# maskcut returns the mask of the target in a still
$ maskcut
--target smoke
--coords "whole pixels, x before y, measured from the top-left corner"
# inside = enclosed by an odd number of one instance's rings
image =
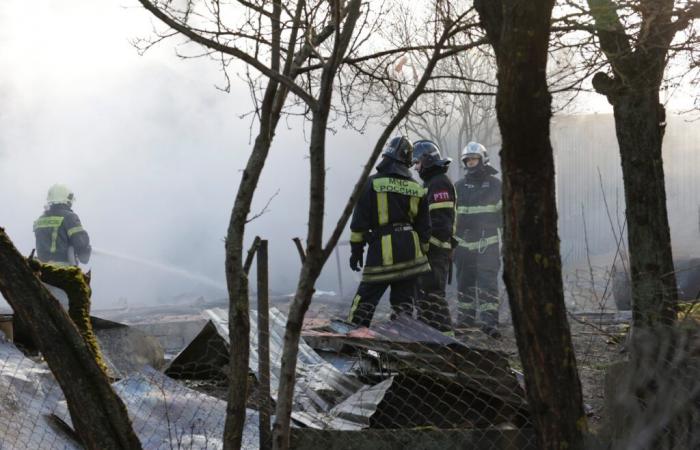
[[[168,41],[140,57],[128,40],[149,35],[152,30],[151,17],[134,2],[122,6],[86,0],[71,2],[32,1],[31,7],[21,0],[8,0],[0,8],[0,96],[3,106],[0,116],[0,224],[25,255],[35,246],[31,223],[42,213],[47,187],[57,182],[68,184],[76,194],[74,209],[90,234],[94,246],[134,259],[130,261],[95,253],[89,265],[93,270],[93,300],[97,308],[121,305],[125,298],[129,304],[168,302],[177,296],[223,298],[226,291],[163,268],[172,267],[224,285],[224,239],[239,179],[251,147],[250,117],[240,118],[252,108],[246,85],[235,81],[229,95],[214,88],[224,82],[216,64],[205,59],[183,61],[174,55],[173,46],[181,41]],[[280,127],[252,207],[254,213],[262,210],[277,190],[266,213],[248,225],[246,243],[257,234],[270,240],[271,289],[278,293],[289,293],[295,288],[300,266],[291,238],[306,236],[308,193],[307,147],[300,121],[290,121]],[[363,136],[342,131],[328,139],[328,190],[327,227],[334,225],[376,135]],[[316,287],[325,290],[337,290],[335,264],[330,264]]]

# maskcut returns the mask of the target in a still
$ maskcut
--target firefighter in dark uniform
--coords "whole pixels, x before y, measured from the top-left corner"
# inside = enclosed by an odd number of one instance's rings
[[[77,265],[79,261],[83,263],[88,263],[91,253],[91,248],[88,234],[82,226],[78,215],[73,212],[71,208],[74,198],[73,193],[64,185],[56,184],[49,189],[47,197],[47,204],[44,212],[34,223],[34,230],[36,241],[36,250],[38,259],[43,262],[61,265]]]
[[[356,325],[369,327],[377,305],[385,290],[390,287],[390,302],[395,315],[404,314],[412,315],[417,276],[431,270],[424,252],[427,248],[430,235],[430,219],[424,188],[411,177],[409,169],[412,163],[412,144],[404,137],[396,137],[389,142],[383,154],[383,159],[377,167],[377,173],[369,178],[355,208],[350,226],[351,230],[351,253],[350,263],[351,269],[358,272],[363,265],[364,245],[368,245],[362,278],[351,307],[348,320]]]
[[[485,332],[494,337],[501,336],[497,330],[499,301],[498,282],[498,274],[500,267],[500,237],[502,221],[501,181],[494,176],[498,171],[489,165],[488,154],[483,145],[471,141],[462,151],[461,158],[467,175],[455,184],[457,195],[457,224],[455,236],[458,242],[455,258],[458,275],[458,322],[460,326],[473,326],[478,323]]]
[[[450,158],[442,159],[439,148],[434,142],[427,140],[415,141],[413,155],[414,167],[424,183],[431,222],[431,233],[427,255],[432,271],[421,275],[419,279],[416,306],[419,320],[448,335],[454,335],[448,304],[446,300],[446,285],[452,260],[452,250],[457,244],[453,236],[455,221],[456,197],[455,188],[446,173],[451,162]]]
[[[88,234],[82,226],[80,219],[71,209],[74,200],[74,196],[70,189],[64,185],[56,184],[49,189],[44,213],[34,222],[33,227],[35,238],[36,257],[43,263],[61,266],[77,266],[79,262],[88,263],[91,253],[91,248]],[[36,352],[36,345],[29,327],[15,315],[15,342],[31,353]],[[67,311],[69,307],[69,300],[66,292],[57,287],[44,283],[47,289]]]

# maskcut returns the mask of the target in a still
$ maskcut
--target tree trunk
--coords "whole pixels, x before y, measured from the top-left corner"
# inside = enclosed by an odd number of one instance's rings
[[[28,261],[30,268],[39,273],[41,281],[61,289],[66,292],[69,302],[68,314],[71,319],[78,329],[94,357],[96,362],[104,373],[108,375],[108,370],[92,327],[92,323],[90,318],[91,290],[89,284],[90,280],[89,275],[84,274],[77,266],[59,266],[43,263],[33,259]]]
[[[290,306],[285,333],[280,375],[276,416],[273,432],[273,449],[278,450],[287,450],[289,446],[291,415],[292,410],[298,348],[304,318],[314,292],[314,285],[325,262],[323,247],[323,225],[325,201],[325,146],[326,130],[330,107],[331,91],[320,100],[320,110],[314,113],[310,142],[310,161],[311,167],[309,217],[306,256],[301,270],[294,300]],[[331,84],[332,80],[323,80]]]
[[[59,303],[46,289],[32,271],[27,262],[18,252],[4,231],[0,227],[0,291],[10,304],[15,314],[30,328],[37,345],[64,393],[75,429],[82,442],[87,448],[97,450],[142,449],[140,442],[133,430],[125,406],[112,389],[106,377],[96,362],[86,342]]]
[[[246,406],[249,363],[250,328],[249,315],[248,279],[243,269],[242,257],[245,226],[255,190],[271,146],[274,130],[282,108],[276,109],[276,105],[285,103],[276,97],[279,92],[277,83],[271,80],[267,87],[265,96],[262,103],[260,130],[242,176],[230,220],[226,241],[226,258],[225,265],[229,299],[230,366],[227,412],[224,434],[224,449],[229,450],[238,450],[241,446],[246,416]]]
[[[341,28],[342,17],[339,10],[334,12],[335,17],[334,21],[336,31],[332,54],[325,63],[321,74],[317,104],[312,113],[312,124],[309,149],[310,156],[309,205],[306,257],[302,266],[295,296],[290,308],[286,327],[279,381],[276,419],[273,429],[273,449],[278,450],[288,450],[290,443],[290,430],[298,348],[304,317],[312,299],[315,283],[328,256],[323,247],[323,225],[325,213],[325,177],[326,173],[325,154],[326,131],[332,102],[334,83],[338,70],[352,39],[361,10],[361,0],[349,0],[344,6],[346,15],[344,24]],[[339,1],[336,8],[342,8]]]
[[[677,299],[677,292],[666,203],[665,181],[662,158],[662,145],[665,122],[665,112],[659,101],[658,89],[630,89],[628,93],[616,97],[614,103],[615,123],[621,158],[625,193],[633,304],[634,326],[651,327],[660,324],[671,324],[675,317],[674,304]]]
[[[533,0],[526,2],[515,0],[482,0],[474,3],[496,52],[498,68],[497,116],[502,138],[501,163],[503,171],[504,233],[504,275],[520,357],[523,365],[530,411],[537,432],[538,449],[583,449],[583,432],[586,428],[581,389],[567,318],[563,292],[555,194],[554,162],[549,133],[551,113],[551,99],[546,80],[547,53],[553,0]]]
[[[307,254],[306,262],[303,264],[294,300],[290,306],[284,339],[284,346],[281,364],[278,397],[276,408],[276,418],[273,429],[273,446],[275,450],[289,449],[290,428],[292,411],[298,349],[304,318],[314,292],[314,284],[320,273],[323,263],[319,263],[317,254],[311,255]]]
[[[642,2],[639,11],[640,29],[654,31],[634,34],[620,17],[620,3],[609,0],[588,0],[589,10],[595,21],[595,31],[600,47],[612,69],[612,76],[602,72],[596,73],[592,80],[595,90],[606,97],[613,106],[624,180],[629,249],[632,282],[633,322],[635,327],[652,327],[670,324],[674,319],[674,305],[677,289],[672,256],[662,159],[662,146],[665,124],[665,110],[659,102],[659,93],[674,36],[681,31],[677,24],[690,24],[682,19],[674,19],[674,0],[661,0]]]
[[[249,354],[249,317],[248,280],[242,266],[243,237],[252,199],[269,151],[289,90],[286,86],[270,80],[266,89],[260,112],[260,129],[239,186],[230,221],[226,244],[226,271],[230,302],[229,321],[229,330],[231,342],[231,356],[230,383],[224,439],[225,450],[238,450],[241,446],[243,429],[245,424],[245,406],[246,402]],[[299,69],[314,51],[315,47],[321,44],[334,33],[335,25],[330,24],[317,33],[313,40],[308,41],[294,54],[294,47],[289,47],[283,72],[293,79],[297,77]],[[289,42],[296,42],[296,38],[301,22],[301,15],[306,2],[300,1],[297,5],[293,30]],[[275,9],[282,5],[276,0]]]

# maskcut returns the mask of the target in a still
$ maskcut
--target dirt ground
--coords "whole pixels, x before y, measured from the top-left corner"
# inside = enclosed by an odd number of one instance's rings
[[[583,320],[576,316],[570,319],[570,324],[584,400],[584,407],[588,416],[590,431],[595,432],[600,430],[604,423],[605,417],[605,377],[608,366],[617,361],[622,360],[625,356],[623,343],[626,330],[626,324],[611,324],[596,318],[587,317]],[[505,326],[503,330],[503,336],[501,340],[501,348],[508,354],[513,369],[520,370],[520,366],[518,354],[512,327]]]

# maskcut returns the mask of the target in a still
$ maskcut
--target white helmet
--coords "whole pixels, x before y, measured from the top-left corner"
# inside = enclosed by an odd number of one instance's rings
[[[487,165],[489,162],[489,158],[488,153],[486,149],[482,144],[475,142],[469,142],[462,150],[460,158],[463,164],[463,167],[467,168],[466,161],[467,158],[476,156],[480,158],[483,165]]]
[[[74,195],[72,191],[66,186],[61,184],[54,184],[49,190],[47,196],[47,205],[62,204],[66,204],[70,206],[74,200]]]

